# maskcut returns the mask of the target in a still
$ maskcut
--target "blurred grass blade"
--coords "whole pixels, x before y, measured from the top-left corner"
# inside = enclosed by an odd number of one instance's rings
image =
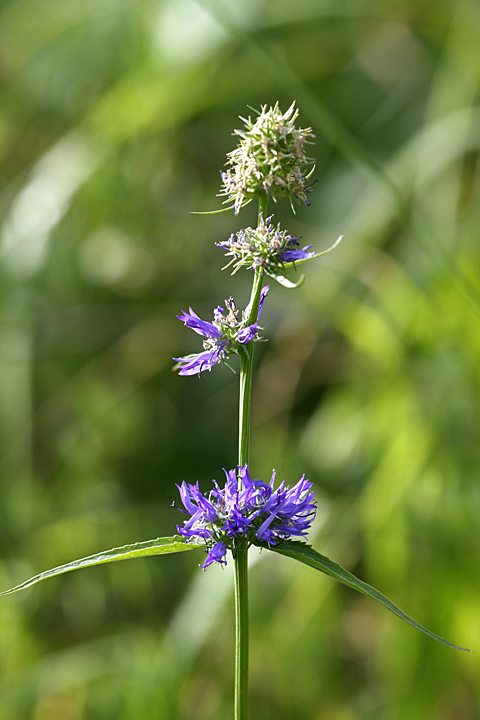
[[[396,615],[417,629],[434,639],[453,648],[465,651],[473,652],[467,648],[456,646],[430,631],[418,623],[400,609],[391,601],[379,591],[357,578],[338,564],[315,551],[312,547],[301,542],[284,540],[280,545],[268,547],[270,550],[302,562],[320,571],[342,583],[376,600]]]
[[[205,546],[186,541],[179,536],[172,536],[143,542],[112,549],[71,562],[43,572],[8,590],[1,592],[0,596],[10,594],[27,588],[45,579],[81,568],[111,562],[155,555],[175,553],[194,549]]]

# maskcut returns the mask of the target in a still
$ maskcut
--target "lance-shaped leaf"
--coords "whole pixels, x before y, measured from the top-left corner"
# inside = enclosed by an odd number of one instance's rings
[[[441,637],[431,632],[406,614],[384,595],[374,588],[356,577],[341,566],[320,554],[307,544],[297,541],[286,540],[275,546],[270,546],[269,550],[295,559],[320,571],[342,583],[379,602],[396,615],[414,627],[432,638],[453,648],[470,652],[471,650],[452,644]],[[267,546],[259,544],[262,548]]]
[[[180,536],[172,536],[133,544],[109,550],[68,563],[46,571],[35,576],[15,587],[0,593],[0,596],[10,594],[27,588],[47,578],[66,573],[81,568],[111,562],[149,556],[181,552],[206,546],[192,542],[188,542]]]

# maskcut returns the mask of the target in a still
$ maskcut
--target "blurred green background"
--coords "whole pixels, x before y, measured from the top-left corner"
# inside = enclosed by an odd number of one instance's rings
[[[275,207],[275,219],[320,251],[345,234],[337,251],[305,267],[307,280],[299,291],[273,286],[262,317],[270,339],[256,353],[251,470],[265,480],[274,466],[288,484],[305,474],[315,483],[320,509],[311,537],[314,546],[377,587],[429,629],[476,651],[474,656],[444,647],[413,630],[375,603],[284,557],[251,554],[251,720],[472,720],[480,718],[480,520],[480,162],[479,58],[480,6],[477,0],[122,0],[2,0],[0,9],[0,582],[3,589],[49,567],[114,546],[175,533],[177,483],[200,481],[203,488],[236,463],[237,377],[226,368],[188,379],[172,373],[172,357],[200,350],[200,342],[174,316],[190,305],[205,319],[230,293],[244,307],[252,278],[220,272],[225,257],[213,243],[256,220],[253,204],[240,213],[200,216],[189,212],[219,208],[220,170],[236,141],[230,135],[250,106],[298,101],[301,126],[313,126],[317,162],[311,206],[293,216],[286,202]],[[195,553],[92,568],[58,578],[0,602],[0,719],[13,720],[222,720],[231,717],[233,685],[233,607],[230,568],[198,571],[203,555]]]

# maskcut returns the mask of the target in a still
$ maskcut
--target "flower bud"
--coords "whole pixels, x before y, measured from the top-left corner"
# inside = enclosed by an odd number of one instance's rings
[[[303,129],[295,127],[294,123],[298,115],[294,102],[283,115],[277,103],[272,107],[263,106],[256,120],[241,118],[245,124],[245,129],[233,131],[241,139],[236,149],[227,154],[229,169],[221,173],[223,184],[221,195],[227,196],[227,202],[232,202],[236,215],[248,199],[266,193],[275,201],[282,197],[289,197],[291,204],[295,200],[309,204],[307,197],[310,187],[306,184],[308,165],[313,172],[313,160],[306,156],[305,147],[314,136],[310,128]]]

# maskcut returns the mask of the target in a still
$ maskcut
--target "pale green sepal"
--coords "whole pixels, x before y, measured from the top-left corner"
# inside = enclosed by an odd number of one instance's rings
[[[357,578],[338,564],[317,552],[310,546],[302,542],[284,540],[277,546],[268,546],[270,550],[302,562],[320,571],[342,583],[379,602],[396,615],[417,629],[434,639],[453,648],[469,652],[473,650],[454,645],[441,637],[431,632],[411,618],[380,592],[371,586]]]
[[[295,283],[292,282],[285,277],[281,275],[274,275],[268,272],[268,275],[274,279],[280,284],[284,287],[290,289],[294,289],[300,287],[303,283],[305,279],[305,275],[303,273],[300,277],[299,280]]]
[[[0,593],[0,596],[10,594],[27,588],[45,579],[81,568],[110,562],[154,555],[181,552],[206,546],[205,545],[186,541],[180,536],[172,536],[133,544],[109,550],[68,563],[46,571],[35,576],[15,587]]]

